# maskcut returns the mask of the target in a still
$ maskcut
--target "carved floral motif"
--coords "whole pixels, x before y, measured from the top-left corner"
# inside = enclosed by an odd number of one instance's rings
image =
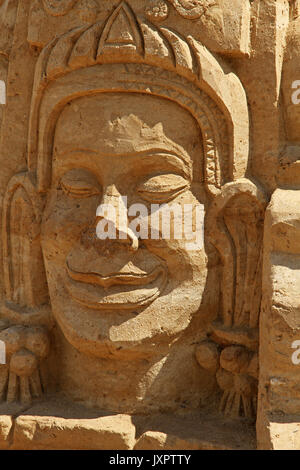
[[[145,11],[148,18],[153,21],[161,21],[165,20],[168,16],[169,12],[168,6],[164,0],[151,0],[147,6],[146,5]]]

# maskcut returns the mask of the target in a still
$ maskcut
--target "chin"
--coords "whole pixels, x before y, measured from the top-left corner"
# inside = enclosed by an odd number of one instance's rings
[[[154,356],[167,355],[170,347],[178,338],[182,336],[189,325],[192,318],[200,308],[201,295],[201,286],[190,285],[182,286],[173,289],[167,284],[163,293],[148,305],[130,309],[107,308],[95,309],[88,308],[73,298],[66,287],[60,289],[60,295],[54,295],[52,307],[54,316],[66,340],[78,351],[84,354],[102,358],[139,359],[148,359]],[[194,292],[198,293],[197,298]]]

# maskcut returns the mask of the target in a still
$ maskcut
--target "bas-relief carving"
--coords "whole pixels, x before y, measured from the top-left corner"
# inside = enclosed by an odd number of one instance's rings
[[[231,73],[200,43],[191,36],[185,37],[171,29],[138,20],[129,4],[121,1],[106,20],[67,31],[44,47],[37,62],[32,98],[28,142],[27,171],[14,176],[9,183],[3,203],[3,248],[5,295],[0,336],[8,345],[8,365],[1,368],[1,399],[26,403],[54,389],[71,400],[80,401],[90,407],[133,413],[197,408],[210,393],[222,413],[254,419],[256,412],[258,361],[258,331],[261,294],[261,267],[263,220],[266,200],[262,191],[246,177],[249,152],[249,122],[247,102],[243,86],[235,74]],[[141,240],[134,245],[129,233],[124,240],[99,240],[95,235],[97,206],[102,202],[111,203],[124,194],[130,203],[173,202],[180,204],[201,203],[206,208],[204,249],[188,251],[185,240]],[[51,15],[64,15],[76,2],[45,1],[44,6]],[[174,7],[196,14],[198,6],[188,9],[189,2],[173,1]]]

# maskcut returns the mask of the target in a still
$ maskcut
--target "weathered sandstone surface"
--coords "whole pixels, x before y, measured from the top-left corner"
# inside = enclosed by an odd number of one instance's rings
[[[300,317],[300,0],[0,0],[0,249],[0,449],[300,449]]]

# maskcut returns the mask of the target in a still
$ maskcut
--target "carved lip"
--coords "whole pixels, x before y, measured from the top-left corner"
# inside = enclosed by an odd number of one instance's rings
[[[84,273],[76,271],[70,267],[67,262],[66,267],[67,277],[66,286],[71,296],[79,303],[89,308],[96,309],[132,309],[146,306],[155,300],[162,292],[166,284],[167,276],[167,271],[165,267],[161,265],[157,266],[149,273],[135,273],[131,272],[125,273],[114,273],[107,276],[103,276],[97,273]]]

